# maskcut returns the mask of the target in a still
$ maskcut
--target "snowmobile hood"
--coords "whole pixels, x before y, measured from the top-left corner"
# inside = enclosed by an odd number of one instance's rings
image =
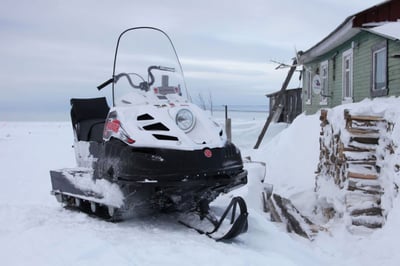
[[[227,140],[226,135],[220,125],[212,120],[206,113],[194,104],[186,102],[167,101],[169,102],[160,102],[151,104],[135,105],[126,105],[115,108],[111,108],[110,114],[118,120],[125,133],[134,142],[126,144],[137,147],[153,147],[186,150],[191,150],[207,148],[219,148],[224,146]],[[187,122],[187,129],[183,130],[179,125],[182,114],[185,116],[189,116],[192,121]],[[107,123],[111,123],[113,119],[109,118]],[[110,135],[119,138],[115,133]]]

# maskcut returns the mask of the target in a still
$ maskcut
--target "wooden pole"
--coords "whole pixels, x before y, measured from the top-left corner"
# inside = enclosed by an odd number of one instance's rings
[[[281,88],[281,89],[278,94],[276,100],[265,124],[262,130],[254,147],[254,149],[258,149],[261,143],[270,124],[273,118],[275,113],[280,109],[280,107],[282,100],[283,95],[290,81],[297,66],[297,60],[293,58],[293,63]]]
[[[232,133],[231,124],[231,120],[232,119],[228,118],[228,107],[229,106],[225,105],[225,129],[228,141],[232,142]]]

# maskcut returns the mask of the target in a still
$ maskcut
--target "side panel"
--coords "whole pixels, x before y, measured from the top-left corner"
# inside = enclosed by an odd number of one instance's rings
[[[94,163],[98,160],[100,151],[101,151],[102,147],[103,144],[98,142],[92,141],[76,141],[74,144],[74,148],[77,165],[79,167],[88,168],[92,168],[94,167]]]

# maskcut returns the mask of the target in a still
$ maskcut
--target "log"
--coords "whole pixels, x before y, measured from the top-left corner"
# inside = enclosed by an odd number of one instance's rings
[[[330,123],[328,121],[327,118],[328,111],[324,109],[322,109],[320,115],[321,127],[325,127],[325,126]],[[323,134],[322,130],[321,132],[321,136]]]
[[[286,218],[287,222],[287,230],[290,232],[295,232],[295,233],[308,239],[310,239],[310,237],[305,231],[302,227],[299,221],[293,216],[293,211],[302,217],[299,212],[288,199],[283,198],[276,194],[273,194],[273,197],[277,205],[281,210],[283,216]],[[310,222],[308,219],[307,220]]]
[[[346,209],[350,211],[356,209],[362,209],[380,206],[381,202],[381,198],[380,195],[367,194],[362,192],[352,191],[354,192],[347,192],[345,196],[345,201]]]
[[[355,115],[349,115],[351,116],[347,119],[359,121],[380,121],[384,122],[385,120],[385,119],[379,116],[371,116]]]
[[[367,144],[378,145],[379,141],[379,137],[350,137],[350,142],[356,142],[364,144]]]
[[[378,178],[378,176],[374,174],[367,174],[352,172],[348,171],[347,176],[348,178],[363,179],[367,179],[374,180]]]
[[[275,205],[271,198],[270,198],[265,201],[267,212],[270,212],[270,218],[272,222],[277,222],[282,223],[282,220],[279,214],[276,209]]]
[[[348,186],[347,190],[352,191],[359,191],[367,194],[376,195],[381,195],[384,193],[383,189],[379,186],[360,186],[353,184],[355,183],[350,181]]]
[[[347,128],[347,131],[352,134],[357,135],[368,135],[370,134],[374,136],[375,137],[379,137],[379,130],[377,129],[369,129],[357,128],[351,127],[353,128]]]
[[[343,148],[343,151],[346,152],[371,152],[375,153],[376,151],[377,150],[373,148],[359,147],[353,145],[349,145],[349,146]]]
[[[382,211],[383,210],[379,207],[370,207],[372,208],[360,209],[355,209],[350,212],[350,215],[355,216],[359,216],[363,215],[368,216],[383,216]]]
[[[350,121],[348,120],[365,121],[385,121],[382,117],[378,116],[362,115],[351,115],[349,110],[347,109],[345,109],[344,112],[344,116],[345,120]]]
[[[374,221],[372,221],[365,217],[366,219],[363,219],[364,217],[360,216],[359,217],[352,219],[352,225],[357,226],[363,226],[372,229],[382,228],[382,227],[384,223],[384,219],[382,216],[381,219],[377,219]]]

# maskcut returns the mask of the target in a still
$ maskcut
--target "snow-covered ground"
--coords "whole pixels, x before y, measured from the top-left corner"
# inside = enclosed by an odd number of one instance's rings
[[[269,222],[266,214],[262,212],[259,197],[258,169],[253,165],[247,165],[249,172],[249,185],[233,192],[246,198],[249,209],[249,231],[230,244],[216,242],[178,224],[170,216],[162,215],[141,218],[114,224],[95,219],[85,214],[63,209],[50,194],[50,183],[49,170],[75,166],[71,122],[0,122],[0,164],[1,168],[0,205],[0,260],[2,265],[398,265],[400,258],[396,243],[400,230],[397,226],[400,222],[400,202],[396,199],[384,228],[369,235],[351,235],[340,221],[330,222],[328,232],[322,232],[311,242],[297,235],[288,234],[283,226]],[[239,145],[244,156],[251,156],[253,160],[264,161],[267,165],[266,182],[273,184],[275,191],[289,198],[305,213],[310,212],[315,198],[314,193],[315,171],[318,163],[320,122],[319,114],[311,116],[300,115],[290,127],[284,124],[274,124],[258,151],[251,150],[265,121],[262,116],[233,118],[233,141]],[[231,195],[223,195],[214,202],[213,209],[223,208]]]

